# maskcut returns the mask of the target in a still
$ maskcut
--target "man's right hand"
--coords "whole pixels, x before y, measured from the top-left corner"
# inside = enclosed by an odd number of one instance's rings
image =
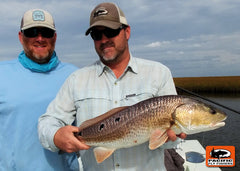
[[[56,133],[54,137],[54,142],[57,147],[61,150],[68,153],[76,152],[80,150],[86,150],[90,148],[91,147],[85,144],[85,143],[80,141],[77,137],[74,136],[74,132],[75,133],[79,132],[79,128],[74,126],[65,126],[61,128],[56,132]]]

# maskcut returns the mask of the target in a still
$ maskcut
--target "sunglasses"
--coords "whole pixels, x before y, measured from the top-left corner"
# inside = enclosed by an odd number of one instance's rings
[[[37,37],[39,34],[40,33],[42,37],[47,38],[52,38],[54,35],[55,31],[49,28],[41,27],[43,28],[32,27],[34,28],[25,29],[27,30],[22,30],[22,34],[23,33],[25,37],[32,38]]]
[[[102,39],[102,34],[103,34],[108,38],[112,38],[118,35],[119,35],[120,31],[125,28],[124,26],[120,26],[120,28],[116,29],[111,29],[106,27],[104,30],[100,30],[96,29],[93,28],[90,33],[91,36],[93,40],[98,41]]]

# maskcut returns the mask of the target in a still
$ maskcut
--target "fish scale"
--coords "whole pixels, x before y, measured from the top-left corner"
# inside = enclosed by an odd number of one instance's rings
[[[166,131],[169,127],[177,133],[183,132],[189,134],[212,130],[224,126],[224,122],[221,122],[226,119],[226,114],[221,111],[198,100],[188,97],[176,95],[172,95],[170,96],[161,96],[148,99],[131,106],[120,107],[113,109],[106,113],[95,118],[86,121],[80,125],[79,139],[84,141],[87,145],[96,146],[94,152],[97,162],[102,162],[113,153],[116,149],[123,148],[127,148],[144,143],[144,142],[149,141],[149,149],[155,149],[165,143],[168,137]]]
[[[116,113],[110,117],[104,120],[100,120],[97,124],[90,127],[86,128],[82,132],[82,137],[90,144],[91,139],[98,139],[98,141],[106,141],[110,138],[112,139],[116,136],[118,139],[130,133],[130,129],[132,134],[129,135],[130,137],[134,135],[137,136],[144,136],[136,134],[143,134],[149,130],[149,124],[155,127],[159,125],[159,120],[167,120],[156,116],[163,114],[164,109],[166,112],[166,107],[163,102],[165,101],[168,103],[173,98],[165,97],[164,100],[161,98],[153,98],[150,100],[143,101],[134,105],[124,109]],[[146,130],[144,131],[138,131],[140,130]],[[109,138],[108,135],[112,135]],[[169,119],[169,117],[166,118]],[[166,115],[161,115],[164,116]]]

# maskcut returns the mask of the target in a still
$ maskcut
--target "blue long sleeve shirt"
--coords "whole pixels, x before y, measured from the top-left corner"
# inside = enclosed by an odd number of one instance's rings
[[[39,116],[46,111],[46,109],[51,100],[54,99],[61,86],[68,75],[78,68],[70,64],[60,63],[54,69],[49,72],[41,73],[32,71],[23,67],[18,59],[10,61],[5,61],[0,63],[0,171],[19,171],[48,171],[55,170],[59,171],[74,170],[78,170],[78,164],[76,156],[72,154],[59,155],[44,149],[39,142],[37,130],[37,124]]]

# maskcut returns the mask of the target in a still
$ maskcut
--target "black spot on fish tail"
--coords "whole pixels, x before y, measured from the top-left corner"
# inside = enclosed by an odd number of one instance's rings
[[[102,124],[101,123],[99,130],[101,131],[104,127],[106,125]]]
[[[120,121],[120,117],[119,117],[115,119],[115,122],[119,122]]]

